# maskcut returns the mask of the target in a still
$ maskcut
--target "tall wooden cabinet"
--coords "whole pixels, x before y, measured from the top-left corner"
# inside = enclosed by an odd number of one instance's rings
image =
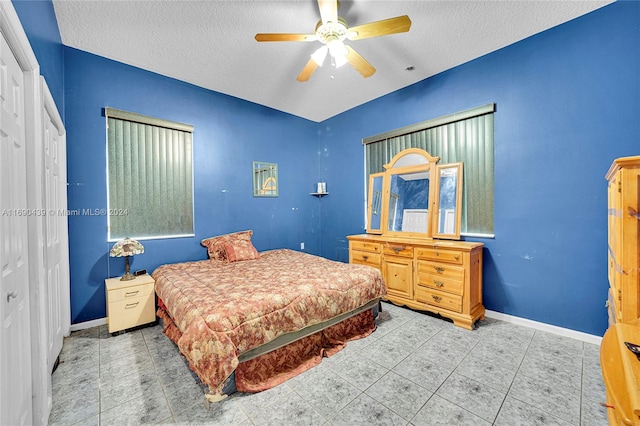
[[[608,183],[608,277],[610,286],[608,303],[609,319],[610,326],[617,322],[627,323],[638,320],[640,316],[640,213],[640,156],[617,158],[611,166],[606,176]]]
[[[396,155],[389,164],[384,165],[385,172],[371,174],[369,184],[367,234],[348,236],[350,262],[373,266],[381,271],[387,287],[386,299],[396,304],[433,312],[453,320],[454,324],[470,330],[477,320],[484,318],[485,309],[482,303],[482,243],[457,241],[460,237],[460,229],[462,190],[462,163],[438,164],[439,159],[420,149],[410,148]]]
[[[640,345],[640,160],[640,156],[615,159],[606,176],[608,183],[608,276],[610,288],[607,303],[610,327],[605,334],[601,343],[600,354],[603,377],[606,388],[608,417],[610,425],[640,425],[640,360],[627,348],[625,341]]]

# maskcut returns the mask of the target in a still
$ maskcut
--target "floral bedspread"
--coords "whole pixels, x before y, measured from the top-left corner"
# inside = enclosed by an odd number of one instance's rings
[[[159,266],[153,273],[157,293],[181,333],[177,344],[193,369],[212,392],[220,392],[225,380],[237,367],[239,354],[268,342],[285,333],[295,331],[351,311],[387,293],[380,271],[370,267],[337,262],[308,254],[285,249],[261,252],[258,259],[228,263],[214,260],[206,260]]]

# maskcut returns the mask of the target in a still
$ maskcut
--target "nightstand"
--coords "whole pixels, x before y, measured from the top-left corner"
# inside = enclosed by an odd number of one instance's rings
[[[110,334],[119,331],[153,322],[156,320],[155,307],[154,278],[147,274],[136,276],[133,280],[121,281],[119,277],[106,279],[105,282],[107,305],[107,314],[108,330]]]

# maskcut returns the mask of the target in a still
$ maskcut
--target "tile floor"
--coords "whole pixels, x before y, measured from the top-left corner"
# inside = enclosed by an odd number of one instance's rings
[[[472,331],[463,330],[442,319],[385,303],[377,320],[378,328],[370,337],[349,343],[345,349],[333,357],[324,359],[320,365],[273,389],[257,394],[235,394],[206,411],[201,389],[179,355],[175,345],[162,334],[160,326],[149,327],[112,337],[104,326],[75,332],[65,340],[59,366],[53,375],[53,404],[49,425],[209,424],[214,425],[514,425],[607,425],[606,412],[599,404],[606,399],[599,363],[599,346],[492,319],[485,319]]]

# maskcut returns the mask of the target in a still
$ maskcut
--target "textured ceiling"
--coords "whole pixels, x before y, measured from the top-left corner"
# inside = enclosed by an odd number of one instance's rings
[[[302,117],[319,122],[366,102],[414,83],[609,4],[612,0],[568,1],[562,0],[442,1],[362,0],[340,1],[339,15],[353,26],[407,14],[412,22],[410,32],[346,42],[378,70],[373,76],[365,79],[348,64],[337,69],[327,64],[317,69],[308,82],[300,83],[296,78],[320,42],[283,42],[259,43],[254,40],[255,33],[312,33],[320,16],[316,0],[191,1],[169,0],[53,0],[63,45],[75,48]]]

